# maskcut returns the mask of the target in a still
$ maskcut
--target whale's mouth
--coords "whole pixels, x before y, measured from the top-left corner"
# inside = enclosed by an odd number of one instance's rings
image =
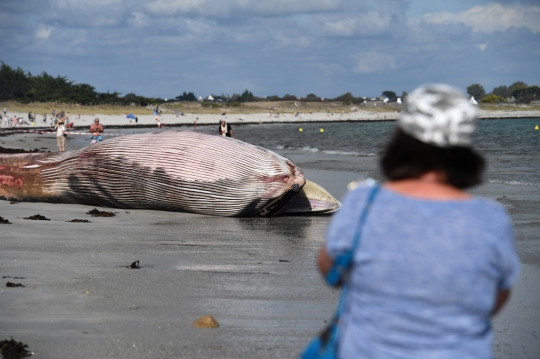
[[[306,180],[303,186],[295,184],[282,196],[272,202],[257,214],[263,217],[272,217],[278,215],[320,215],[333,213],[341,207],[341,203],[322,187],[312,181]]]
[[[291,200],[280,214],[293,215],[307,215],[328,214],[336,211],[341,207],[341,203],[322,187],[312,181],[306,180],[306,183],[293,199]]]
[[[301,190],[302,186],[296,183],[290,188],[290,189],[281,196],[272,202],[258,213],[262,217],[273,217],[279,214],[286,208],[289,203]]]

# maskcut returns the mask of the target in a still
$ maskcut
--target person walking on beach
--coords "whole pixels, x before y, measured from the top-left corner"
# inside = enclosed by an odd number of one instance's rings
[[[67,135],[64,133],[66,132],[66,128],[64,124],[64,120],[62,117],[58,122],[54,129],[54,131],[56,131],[57,144],[59,152],[63,152],[65,151],[66,139]]]
[[[89,132],[92,133],[96,132],[96,131],[100,133],[100,134],[104,132],[104,128],[103,127],[99,122],[99,118],[95,118],[94,122],[90,127]]]
[[[225,120],[220,120],[219,130],[219,134],[222,136],[224,136],[234,138],[234,134],[232,130],[232,127],[228,124],[227,124]]]
[[[343,311],[339,320],[338,357],[342,359],[355,358],[412,358],[464,359],[493,358],[493,333],[490,321],[507,300],[521,268],[515,248],[511,219],[503,207],[496,202],[467,194],[463,189],[480,184],[485,161],[472,149],[472,137],[476,124],[476,109],[458,90],[446,85],[428,85],[411,92],[403,106],[403,111],[394,135],[386,147],[380,165],[387,182],[378,187],[361,186],[348,193],[339,212],[334,216],[328,229],[326,242],[319,252],[318,267],[323,275],[327,274],[338,255],[351,246],[354,238],[361,238],[352,260],[352,266],[342,283],[347,288]],[[366,207],[368,211],[364,227],[357,229],[359,218]]]

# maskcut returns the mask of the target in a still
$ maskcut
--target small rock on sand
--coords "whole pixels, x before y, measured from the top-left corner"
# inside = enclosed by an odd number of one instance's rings
[[[201,317],[192,323],[192,326],[196,328],[219,328],[219,324],[215,318],[214,319],[211,315],[208,315]]]

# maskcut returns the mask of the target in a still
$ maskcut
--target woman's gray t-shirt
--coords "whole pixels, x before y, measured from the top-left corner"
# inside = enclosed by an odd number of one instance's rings
[[[492,201],[475,197],[465,200],[425,200],[404,196],[382,187],[373,203],[356,252],[351,276],[346,308],[341,323],[340,358],[487,358],[493,358],[490,314],[494,306],[497,291],[511,288],[519,273],[519,262],[514,245],[511,221],[503,207]],[[362,187],[348,193],[342,207],[332,220],[327,233],[326,250],[332,258],[350,246],[370,189]]]

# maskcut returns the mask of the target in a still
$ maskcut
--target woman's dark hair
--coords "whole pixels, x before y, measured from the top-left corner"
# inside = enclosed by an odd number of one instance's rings
[[[476,185],[482,182],[482,175],[485,165],[483,158],[472,149],[467,147],[456,147],[442,148],[422,142],[406,134],[399,128],[389,143],[381,160],[380,163],[383,174],[390,180],[400,180],[413,178],[417,178],[426,173],[432,171],[443,171],[447,176],[447,182],[455,187],[462,189]]]

